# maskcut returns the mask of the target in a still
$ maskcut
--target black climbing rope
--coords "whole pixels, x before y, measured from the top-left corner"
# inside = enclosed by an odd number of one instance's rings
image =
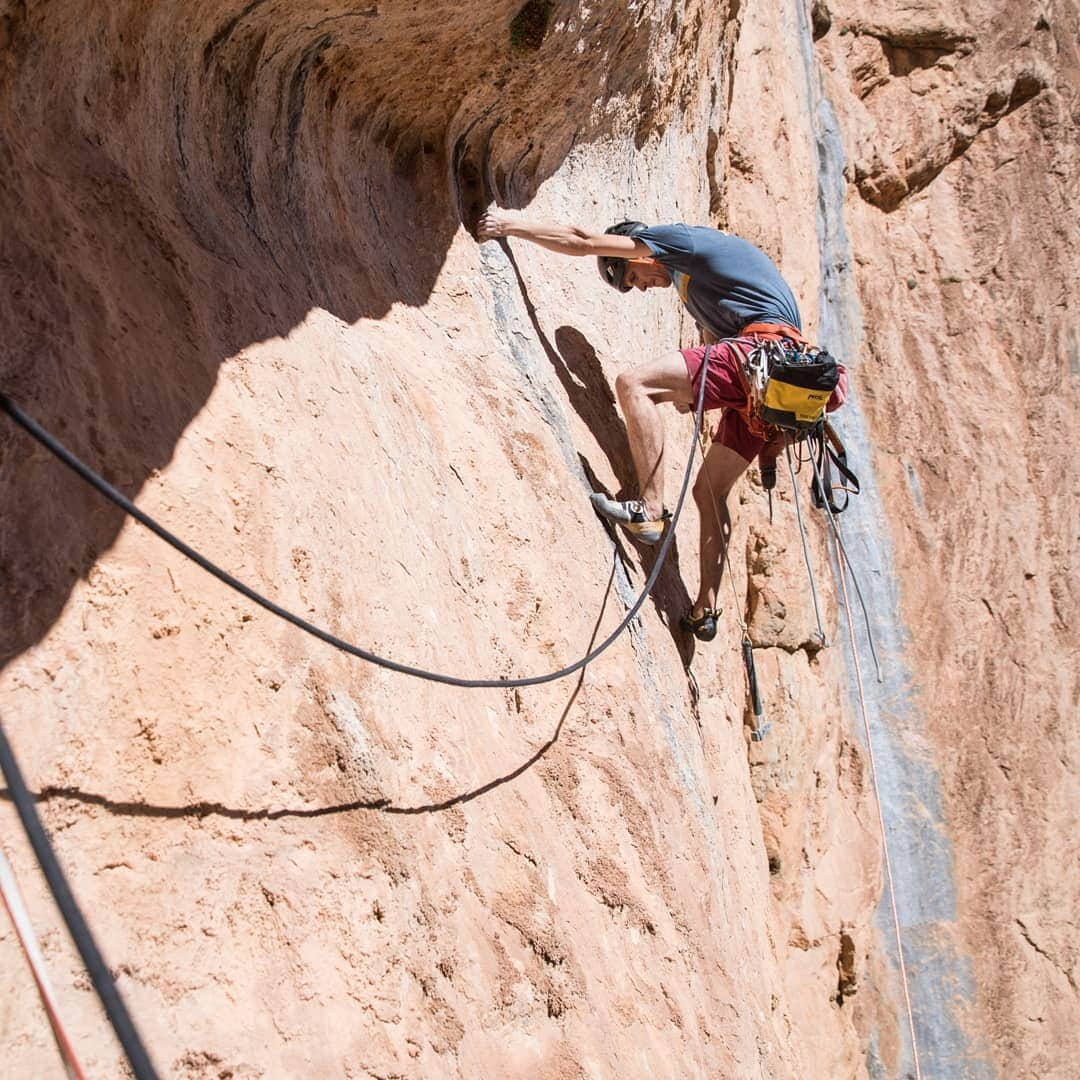
[[[649,595],[659,575],[672,542],[688,489],[693,463],[692,443],[677,504],[653,568],[639,596],[620,624],[601,644],[574,663],[551,673],[536,676],[501,679],[469,679],[429,671],[382,657],[346,641],[276,604],[213,563],[153,519],[81,461],[49,433],[23,412],[4,394],[0,394],[0,408],[35,439],[100,493],[184,555],[225,584],[267,610],[309,634],[344,652],[384,668],[429,681],[466,688],[515,688],[542,684],[566,677],[585,667],[611,646],[633,620]],[[704,360],[695,414],[694,442],[698,440],[704,409],[704,395],[709,356],[707,348]]]
[[[35,807],[33,797],[28,790],[3,727],[0,722],[0,767],[11,799],[15,806],[54,899],[61,913],[128,1061],[136,1080],[157,1080],[157,1075],[103,957],[76,902]]]

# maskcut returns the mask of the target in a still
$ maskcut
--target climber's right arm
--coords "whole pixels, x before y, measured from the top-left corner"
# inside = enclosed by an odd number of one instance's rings
[[[503,237],[515,237],[524,239],[562,255],[575,256],[605,256],[628,259],[652,254],[644,243],[627,236],[592,232],[575,227],[515,218],[499,210],[490,209],[479,219],[478,236],[481,241]]]

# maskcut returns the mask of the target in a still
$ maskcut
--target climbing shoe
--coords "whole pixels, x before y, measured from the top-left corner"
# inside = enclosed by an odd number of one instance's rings
[[[594,509],[602,516],[617,523],[627,530],[636,540],[647,545],[654,545],[661,539],[666,521],[670,518],[670,513],[665,511],[659,520],[650,520],[646,514],[643,502],[637,500],[617,501],[609,498],[601,493],[594,493],[589,497]]]
[[[692,611],[680,619],[680,628],[686,632],[691,633],[699,640],[707,642],[715,638],[717,631],[717,620],[720,613],[718,610],[704,609],[701,615],[695,616]]]

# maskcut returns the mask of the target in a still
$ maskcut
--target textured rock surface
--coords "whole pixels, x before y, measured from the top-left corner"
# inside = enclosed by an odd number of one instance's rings
[[[842,123],[854,184],[866,202],[849,204],[868,348],[860,382],[875,447],[874,468],[888,504],[919,693],[942,783],[953,845],[959,918],[974,965],[978,1004],[1000,1076],[1067,1077],[1078,1059],[1076,818],[1078,741],[1078,472],[1067,434],[1076,424],[1080,370],[1076,309],[1080,243],[1074,211],[1077,192],[1078,22],[1076,5],[1045,5],[1027,9],[985,4],[898,9],[832,4],[833,29],[817,46]]]
[[[584,493],[631,482],[626,439],[610,388],[618,371],[692,333],[669,297],[606,296],[591,267],[528,249],[477,248],[467,233],[490,188],[504,204],[586,224],[634,216],[718,222],[763,245],[790,278],[811,327],[819,321],[818,167],[804,61],[807,12],[663,4],[519,5],[255,3],[0,5],[1,387],[150,513],[277,601],[384,656],[472,677],[529,674],[557,668],[614,628],[651,566],[651,555],[609,542]],[[782,480],[773,528],[753,479],[743,482],[723,634],[695,654],[675,628],[697,574],[692,506],[642,621],[578,681],[513,692],[436,688],[351,661],[248,605],[109,507],[5,422],[0,431],[1,712],[67,869],[164,1076],[859,1076],[874,1038],[891,1062],[883,1005],[867,1001],[881,875],[863,753],[845,702],[840,650],[817,651],[789,483]],[[859,382],[945,797],[957,867],[958,918],[977,968],[972,1022],[1003,1076],[1063,1076],[1077,1056],[1075,835],[1077,481],[1067,438],[1080,366],[1075,328],[1076,10],[815,5],[812,30],[849,159],[847,218],[866,330]],[[95,1074],[117,1074],[118,1053],[4,804],[4,842],[24,883],[79,1051]],[[14,989],[0,1004],[2,1046],[14,1075],[45,1075],[56,1058],[10,929],[0,927],[0,949]],[[736,607],[749,623],[774,732],[747,753]],[[677,490],[691,428],[672,412],[667,482]],[[830,579],[819,522],[810,539],[820,581]]]

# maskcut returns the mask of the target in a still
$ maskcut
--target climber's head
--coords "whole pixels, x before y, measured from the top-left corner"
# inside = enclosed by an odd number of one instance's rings
[[[652,256],[625,258],[598,256],[599,273],[606,283],[624,293],[636,288],[642,291],[657,287],[668,287],[671,283],[670,273]],[[605,233],[634,237],[649,227],[643,223],[635,221],[624,221],[606,228]]]

